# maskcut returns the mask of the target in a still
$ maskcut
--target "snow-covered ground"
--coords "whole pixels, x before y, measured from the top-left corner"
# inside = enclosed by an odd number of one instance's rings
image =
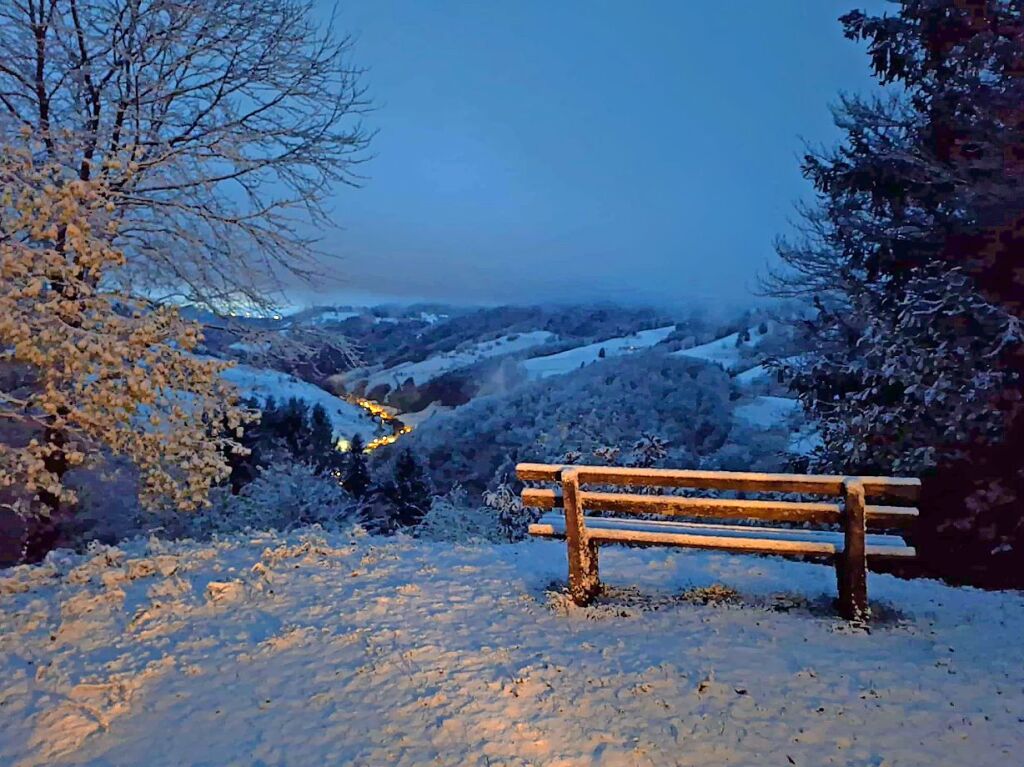
[[[774,428],[785,427],[793,415],[801,411],[801,405],[798,399],[774,396],[757,396],[746,402],[737,406],[734,410],[734,417],[744,420],[751,425],[763,428]]]
[[[278,371],[242,365],[238,365],[224,371],[223,376],[238,387],[246,397],[253,397],[264,402],[271,397],[280,403],[294,397],[312,405],[319,404],[323,406],[332,423],[335,437],[349,439],[358,432],[366,443],[388,431],[364,409],[335,396],[315,385]]]
[[[835,765],[1000,767],[1019,763],[1024,741],[1024,597],[872,575],[870,586],[878,620],[869,634],[849,627],[831,612],[834,572],[823,566],[733,555],[648,549],[602,549],[602,572],[611,592],[592,608],[573,608],[553,582],[564,579],[564,548],[559,542],[466,546],[305,533],[288,537],[256,535],[203,544],[132,543],[84,556],[53,555],[45,565],[13,569],[0,578],[0,765],[40,765],[211,765]]]
[[[642,331],[629,336],[614,338],[583,346],[577,347],[555,354],[528,359],[522,363],[531,379],[540,379],[571,372],[601,359],[602,349],[606,358],[618,356],[649,348],[665,340],[674,331],[675,325]]]
[[[357,369],[343,375],[346,382],[364,381],[367,392],[382,383],[396,388],[409,379],[419,386],[452,371],[475,364],[489,358],[520,352],[552,341],[557,337],[549,331],[538,330],[524,333],[509,335],[475,344],[467,348],[432,356],[418,362],[407,362],[381,370],[367,370]]]

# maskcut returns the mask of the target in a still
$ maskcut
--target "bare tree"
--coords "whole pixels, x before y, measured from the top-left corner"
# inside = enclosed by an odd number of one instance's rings
[[[217,310],[240,304],[267,310],[283,274],[310,276],[316,272],[316,238],[310,234],[329,224],[323,202],[334,184],[357,185],[356,165],[364,159],[370,136],[360,121],[368,106],[359,70],[349,63],[350,38],[335,35],[332,23],[318,27],[310,0],[2,0],[0,8],[0,134],[20,133],[38,143],[40,158],[69,170],[82,181],[99,180],[109,189],[119,222],[117,246],[128,256],[121,277],[151,297],[189,301]]]

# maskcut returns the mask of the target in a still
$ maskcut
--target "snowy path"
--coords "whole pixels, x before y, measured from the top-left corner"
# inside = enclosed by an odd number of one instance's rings
[[[1006,765],[1024,754],[1024,598],[873,576],[872,595],[888,617],[870,635],[850,630],[827,611],[834,575],[828,567],[708,553],[628,550],[603,551],[602,573],[617,591],[606,603],[580,611],[544,589],[565,567],[559,543],[468,547],[337,536],[282,540],[259,536],[219,544],[127,544],[121,549],[0,574],[0,765],[31,765],[463,765]],[[704,604],[680,596],[681,589],[717,583],[739,589],[744,604]]]

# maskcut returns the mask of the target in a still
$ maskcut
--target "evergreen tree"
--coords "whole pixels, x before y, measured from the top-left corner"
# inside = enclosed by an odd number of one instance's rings
[[[300,443],[299,456],[321,472],[340,467],[343,461],[338,451],[333,431],[333,426],[327,413],[322,405],[316,404],[304,420],[302,436]]]
[[[250,408],[262,411],[259,422],[246,428],[240,442],[248,451],[247,455],[229,456],[232,490],[236,493],[258,475],[260,469],[270,465],[275,459],[283,457],[296,462],[308,464],[319,473],[340,469],[343,457],[336,450],[332,424],[326,410],[318,404],[311,409],[304,401],[295,398],[279,403],[270,397],[264,403],[251,399],[246,403]]]
[[[397,523],[404,527],[412,527],[420,521],[429,509],[431,504],[430,488],[423,471],[416,460],[411,450],[407,448],[398,455],[394,465],[393,477],[386,490],[394,507]]]
[[[359,508],[359,519],[364,528],[373,535],[392,535],[397,531],[398,526],[396,509],[393,500],[395,492],[393,483],[389,480],[383,483],[371,485],[361,500]]]
[[[1024,271],[1020,270],[1024,216],[1024,21],[1020,2],[989,0],[969,4],[953,0],[902,0],[896,14],[878,17],[854,11],[841,19],[848,38],[867,41],[875,73],[883,84],[897,84],[898,92],[889,98],[843,98],[834,113],[846,139],[836,150],[808,153],[802,170],[818,192],[818,204],[803,211],[803,236],[796,242],[780,241],[778,251],[789,270],[771,277],[768,286],[777,296],[810,296],[818,312],[800,323],[810,347],[799,367],[784,369],[789,381],[819,423],[824,445],[811,467],[843,472],[911,473],[923,476],[922,522],[913,539],[921,554],[938,570],[953,577],[1007,584],[1024,580],[1024,450],[1024,412],[1020,390],[1024,366]]]
[[[365,452],[365,445],[361,435],[357,433],[352,437],[349,451],[346,457],[342,484],[347,491],[358,500],[365,497],[369,488],[371,480],[367,464],[367,456]]]

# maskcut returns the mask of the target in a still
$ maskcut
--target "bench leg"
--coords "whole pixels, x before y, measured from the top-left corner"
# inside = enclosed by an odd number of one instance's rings
[[[577,605],[583,606],[588,605],[600,591],[601,587],[598,572],[598,546],[590,541],[583,541],[581,545],[574,548],[570,546],[569,557],[569,584],[570,596]]]
[[[570,596],[577,605],[586,606],[601,590],[598,572],[598,556],[597,545],[589,540],[586,532],[582,506],[579,500],[579,484],[577,472],[573,470],[565,470],[562,477],[563,503],[565,514]]]
[[[842,554],[836,561],[840,613],[846,620],[861,622],[870,619],[870,610],[867,597],[867,567],[865,541],[866,529],[866,504],[864,487],[860,481],[850,480],[844,483],[845,498],[844,509],[844,546]]]

